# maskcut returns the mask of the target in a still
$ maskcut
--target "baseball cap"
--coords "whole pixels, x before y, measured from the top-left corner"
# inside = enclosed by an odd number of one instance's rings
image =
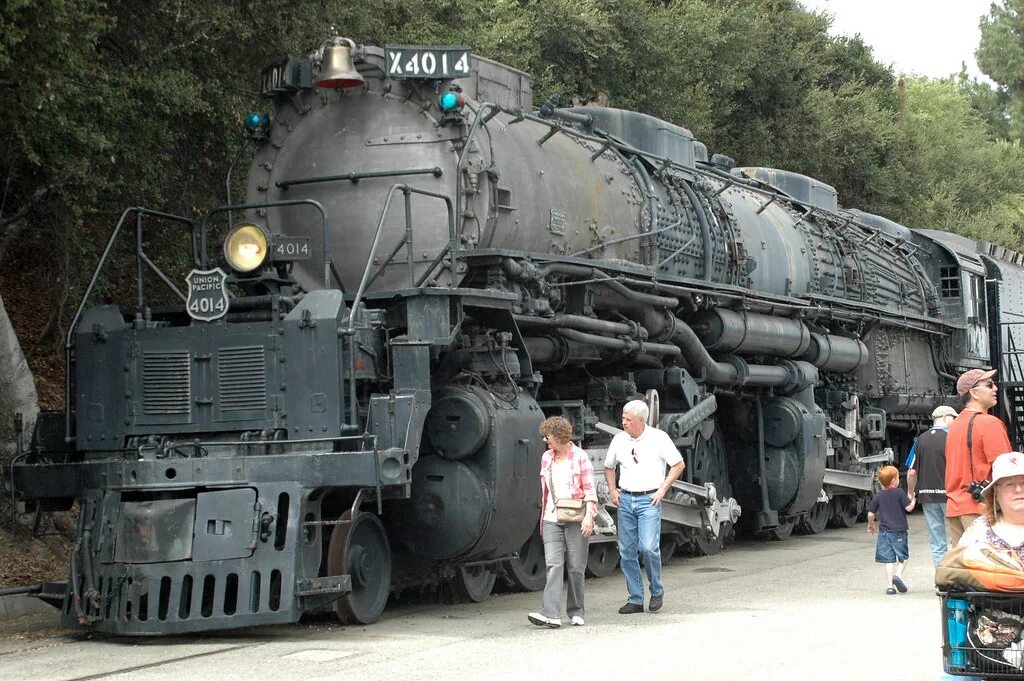
[[[958,413],[955,409],[949,406],[943,405],[938,407],[931,412],[931,416],[933,419],[937,419],[941,417],[950,416],[956,417]]]
[[[961,375],[958,379],[956,384],[957,392],[961,397],[965,396],[971,388],[975,387],[979,383],[992,377],[996,374],[996,370],[971,369]]]
[[[993,462],[991,471],[992,481],[982,492],[986,495],[992,495],[995,486],[995,483],[1004,478],[1019,476],[1024,476],[1024,454],[1017,452],[1010,452],[999,455]]]

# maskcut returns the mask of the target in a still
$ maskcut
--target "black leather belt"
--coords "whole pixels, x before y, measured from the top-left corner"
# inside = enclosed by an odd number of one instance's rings
[[[632,491],[621,489],[619,489],[619,493],[626,494],[633,496],[639,496],[652,494],[657,491],[657,488],[648,490],[640,491]]]

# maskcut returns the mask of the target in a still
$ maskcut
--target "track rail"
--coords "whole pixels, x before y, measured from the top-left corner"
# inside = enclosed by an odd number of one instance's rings
[[[112,670],[64,680],[65,681],[88,681],[133,673],[138,671],[151,669],[180,662],[188,661],[259,646],[264,645],[263,641],[249,644],[236,645],[216,650],[180,656],[159,661]]]

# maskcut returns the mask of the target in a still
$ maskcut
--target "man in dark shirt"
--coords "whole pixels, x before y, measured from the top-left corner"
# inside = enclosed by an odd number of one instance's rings
[[[917,490],[917,500],[921,505],[928,529],[933,566],[937,567],[948,547],[945,526],[946,497],[945,484],[945,444],[949,425],[957,416],[956,410],[948,406],[939,406],[932,412],[933,424],[931,428],[916,439],[907,458],[907,491],[912,496]]]

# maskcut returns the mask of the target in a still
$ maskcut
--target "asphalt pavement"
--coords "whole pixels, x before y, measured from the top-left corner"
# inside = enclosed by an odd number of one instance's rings
[[[626,595],[622,574],[586,582],[586,626],[553,630],[530,625],[526,613],[539,609],[540,594],[496,594],[486,603],[451,606],[427,602],[390,604],[380,622],[372,626],[342,627],[325,618],[291,625],[159,639],[123,639],[63,631],[54,612],[0,621],[0,679],[64,681],[92,679],[232,679],[285,679],[353,681],[450,680],[567,681],[637,679],[718,679],[732,681],[936,680],[941,672],[941,622],[922,516],[911,516],[911,559],[906,575],[909,594],[885,596],[883,569],[873,562],[874,540],[864,526],[770,543],[744,541],[713,557],[677,557],[664,569],[665,607],[658,613],[618,615]]]

